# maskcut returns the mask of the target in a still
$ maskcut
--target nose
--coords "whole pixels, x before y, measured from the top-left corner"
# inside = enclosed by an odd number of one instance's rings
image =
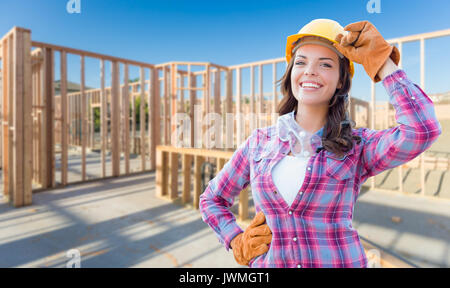
[[[308,66],[307,64],[306,70],[305,68],[304,74],[311,75],[316,75],[315,65],[311,64],[309,64]]]

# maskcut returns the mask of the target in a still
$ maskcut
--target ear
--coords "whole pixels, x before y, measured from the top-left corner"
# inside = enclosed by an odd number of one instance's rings
[[[337,89],[341,89],[342,88],[342,84],[343,83],[339,82],[336,88]]]

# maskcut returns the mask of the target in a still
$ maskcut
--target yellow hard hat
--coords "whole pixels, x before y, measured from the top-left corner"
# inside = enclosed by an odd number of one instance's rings
[[[347,32],[344,29],[339,23],[333,20],[327,19],[316,19],[303,26],[297,34],[291,35],[287,37],[286,52],[286,59],[288,64],[292,56],[292,50],[299,39],[305,36],[316,36],[324,38],[334,43],[338,43],[335,39],[338,34],[346,35]],[[349,60],[350,65],[349,70],[352,79],[353,78],[354,72],[354,66],[353,62]]]

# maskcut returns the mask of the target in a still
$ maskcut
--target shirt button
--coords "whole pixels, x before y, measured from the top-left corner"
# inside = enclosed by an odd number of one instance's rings
[[[414,100],[415,100],[415,99],[414,95],[413,97],[410,98]]]
[[[289,215],[292,215],[292,211],[289,211]]]
[[[400,76],[399,80],[403,80],[402,76],[401,78]]]
[[[311,167],[306,168],[309,170],[311,170]]]
[[[301,265],[299,264],[298,263],[297,268],[301,268]]]
[[[302,192],[298,193],[301,195],[304,193]]]
[[[297,241],[297,238],[295,237],[294,236],[293,241]]]

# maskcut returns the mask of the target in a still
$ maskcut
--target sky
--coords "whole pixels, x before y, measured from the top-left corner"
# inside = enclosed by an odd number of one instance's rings
[[[450,28],[450,0],[370,0],[380,3],[381,13],[369,13],[367,6],[369,0],[289,1],[211,0],[207,1],[181,0],[148,1],[140,0],[81,0],[81,13],[69,14],[66,9],[68,0],[0,0],[0,35],[5,35],[14,25],[31,29],[33,40],[156,64],[172,61],[210,62],[225,66],[284,57],[286,37],[297,32],[304,25],[316,18],[327,18],[335,20],[344,26],[353,22],[368,20],[374,24],[385,39],[389,39]],[[425,89],[429,94],[450,91],[450,37],[425,41],[426,71]],[[416,42],[403,45],[403,69],[415,83],[420,83],[420,44]],[[353,80],[352,96],[370,100],[370,80],[360,65],[356,65],[356,74]],[[99,86],[98,63],[86,61],[86,81],[88,86]],[[70,81],[79,82],[79,60],[74,57],[68,59]],[[377,83],[377,100],[388,100],[382,84]],[[285,64],[278,67],[277,79],[284,74]],[[130,78],[138,76],[138,70],[130,71]],[[272,72],[266,72],[268,82],[272,80]],[[250,88],[246,84],[243,93],[247,94]],[[264,90],[271,91],[270,85],[265,84]]]

